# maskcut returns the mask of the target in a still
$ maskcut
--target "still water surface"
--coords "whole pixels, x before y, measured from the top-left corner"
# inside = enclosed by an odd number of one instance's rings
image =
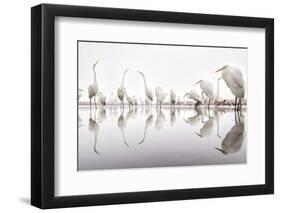
[[[204,108],[199,109],[179,107],[173,108],[166,107],[161,109],[140,107],[130,109],[117,107],[93,108],[90,112],[89,107],[79,106],[78,154],[78,170],[114,169],[181,166],[209,165],[226,164],[239,164],[246,163],[246,125],[244,124],[246,112],[245,108],[240,114],[235,113],[233,109],[212,109],[208,110]]]

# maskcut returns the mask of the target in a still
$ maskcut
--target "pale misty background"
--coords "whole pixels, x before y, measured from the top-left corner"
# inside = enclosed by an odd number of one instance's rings
[[[184,94],[192,88],[196,88],[199,93],[201,92],[199,85],[194,86],[195,83],[202,79],[208,79],[213,83],[215,92],[217,91],[217,78],[221,76],[221,73],[213,73],[225,64],[235,66],[241,69],[247,87],[247,49],[235,48],[226,48],[183,46],[154,45],[115,43],[83,42],[79,41],[78,45],[79,63],[78,61],[79,77],[79,88],[86,90],[93,81],[92,65],[99,59],[99,63],[96,67],[97,79],[100,91],[108,97],[112,94],[116,97],[117,89],[121,83],[124,70],[129,67],[129,72],[127,73],[124,86],[127,88],[128,95],[135,95],[139,97],[144,97],[144,86],[142,77],[136,70],[142,71],[146,77],[148,87],[154,90],[156,86],[161,86],[168,94],[171,88],[182,98]],[[222,80],[220,84],[220,97],[228,99],[233,98],[233,96]],[[86,93],[79,101],[89,101],[88,96]]]

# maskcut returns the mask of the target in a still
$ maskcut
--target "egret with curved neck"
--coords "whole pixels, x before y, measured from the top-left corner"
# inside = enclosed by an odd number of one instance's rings
[[[210,81],[206,80],[201,80],[199,81],[194,85],[200,84],[200,88],[202,89],[202,99],[204,100],[203,94],[205,94],[208,98],[208,110],[210,106],[210,103],[213,99],[214,101],[214,92],[213,85]]]
[[[244,98],[245,94],[244,81],[242,73],[240,69],[239,68],[227,65],[224,66],[216,71],[217,72],[223,71],[222,72],[222,76],[218,79],[218,83],[221,78],[222,78],[226,84],[229,89],[230,89],[232,93],[235,97],[235,109],[239,110],[239,107],[241,110],[242,104],[242,99]],[[237,103],[238,105],[238,107],[236,109]],[[237,102],[238,99],[238,103]]]
[[[93,66],[94,81],[92,85],[91,83],[90,86],[88,88],[88,93],[90,101],[90,109],[91,107],[92,98],[94,97],[95,108],[96,106],[96,95],[97,95],[99,91],[99,87],[97,81],[95,68],[99,61],[97,61]]]
[[[122,104],[122,105],[124,109],[124,96],[125,96],[124,92],[124,88],[125,76],[129,69],[128,68],[124,71],[122,81],[120,86],[117,91],[117,93],[118,97]]]
[[[145,94],[148,101],[149,99],[150,104],[153,100],[153,93],[151,89],[149,88],[148,87],[146,81],[145,76],[142,72],[138,71],[143,77],[145,89]]]

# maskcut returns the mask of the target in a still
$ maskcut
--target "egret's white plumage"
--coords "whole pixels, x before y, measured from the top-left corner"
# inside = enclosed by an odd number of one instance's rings
[[[90,101],[90,106],[91,108],[91,103],[93,96],[94,98],[95,104],[96,106],[96,102],[95,99],[97,94],[99,90],[99,87],[97,81],[95,68],[99,61],[97,61],[93,66],[94,81],[93,83],[89,85],[88,90],[88,94]]]
[[[175,105],[176,101],[176,93],[172,90],[170,90],[170,103],[171,105]]]
[[[107,105],[106,104],[106,96],[104,95],[100,92],[98,94],[99,99],[99,103],[103,106]]]
[[[192,100],[196,101],[196,105],[194,106],[198,106],[201,102],[202,104],[203,100],[201,96],[199,95],[195,89],[192,89],[184,95],[184,97],[188,97],[190,99],[194,99]]]
[[[136,107],[138,104],[138,100],[136,96],[132,96],[133,102],[133,103]]]
[[[206,80],[201,80],[196,83],[196,84],[200,83],[200,88],[201,88],[203,93],[207,96],[209,101],[208,102],[208,108],[210,104],[210,102],[214,100],[214,90],[213,85],[210,81]],[[204,99],[203,97],[201,98]],[[203,94],[201,95],[203,96]]]
[[[126,69],[123,74],[123,76],[121,84],[117,91],[117,95],[119,99],[122,103],[123,106],[124,104],[124,88],[125,76],[127,72],[129,69]]]
[[[153,100],[153,93],[151,89],[149,88],[148,87],[146,81],[145,76],[142,72],[138,71],[143,77],[145,89],[145,94],[148,101],[152,102]]]
[[[124,88],[124,94],[127,101],[129,105],[129,107],[135,104],[134,103],[133,97],[129,96],[127,93],[126,88]]]
[[[163,103],[167,95],[162,88],[158,86],[158,87],[155,88],[155,95],[157,99],[157,103],[156,104],[158,103],[160,106],[160,108]]]
[[[221,78],[223,79],[227,86],[235,97],[236,99],[238,98],[241,105],[242,98],[244,98],[245,94],[245,90],[244,85],[245,85],[243,76],[241,71],[239,68],[227,65],[224,66],[215,72],[219,72],[222,71],[222,76]]]
[[[241,70],[235,67],[226,65],[218,71],[222,71],[222,77],[228,87],[231,91],[234,96],[238,98],[242,98],[245,96],[244,79]]]

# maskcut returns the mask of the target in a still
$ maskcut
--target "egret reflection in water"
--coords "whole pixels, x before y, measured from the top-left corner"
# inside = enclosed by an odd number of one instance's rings
[[[245,135],[245,127],[243,122],[241,122],[241,119],[239,113],[237,116],[235,112],[235,117],[238,116],[237,119],[238,117],[239,122],[235,121],[235,125],[231,128],[222,141],[221,146],[221,148],[216,147],[217,150],[226,155],[231,153],[232,154],[237,152],[241,149],[244,139]]]
[[[210,116],[209,118],[203,125],[198,134],[196,131],[196,134],[200,137],[207,137],[212,134],[214,127],[214,117],[212,117]]]
[[[155,129],[157,130],[161,130],[163,127],[163,125],[166,119],[164,114],[162,110],[162,108],[156,108],[156,112],[157,116],[155,123]]]
[[[200,106],[196,108],[180,107],[164,107],[160,108],[148,107],[125,107],[98,107],[92,111],[93,115],[89,114],[89,109],[85,107],[79,107],[79,125],[84,120],[89,120],[88,126],[79,126],[79,142],[78,140],[79,151],[78,170],[112,169],[125,168],[136,168],[153,167],[206,165],[246,163],[246,144],[244,117],[246,111],[244,108],[244,113],[236,113],[231,109],[221,109],[217,108],[208,110]]]
[[[151,126],[153,122],[154,117],[151,113],[147,118],[145,122],[144,134],[142,140],[138,143],[141,144],[145,141],[148,128],[151,127]]]
[[[94,136],[94,152],[98,154],[100,154],[100,153],[97,149],[98,138],[99,128],[99,124],[91,117],[89,118],[89,122],[88,126],[89,132],[91,132]]]
[[[129,147],[128,142],[127,144],[126,139],[124,129],[126,125],[126,121],[124,115],[123,116],[124,112],[123,110],[118,119],[118,120],[117,124],[121,132],[124,144]]]
[[[203,122],[203,118],[204,118],[202,110],[198,108],[196,108],[193,110],[197,113],[196,114],[187,118],[183,118],[185,122],[191,126],[193,126],[197,124],[197,123],[201,121]]]

